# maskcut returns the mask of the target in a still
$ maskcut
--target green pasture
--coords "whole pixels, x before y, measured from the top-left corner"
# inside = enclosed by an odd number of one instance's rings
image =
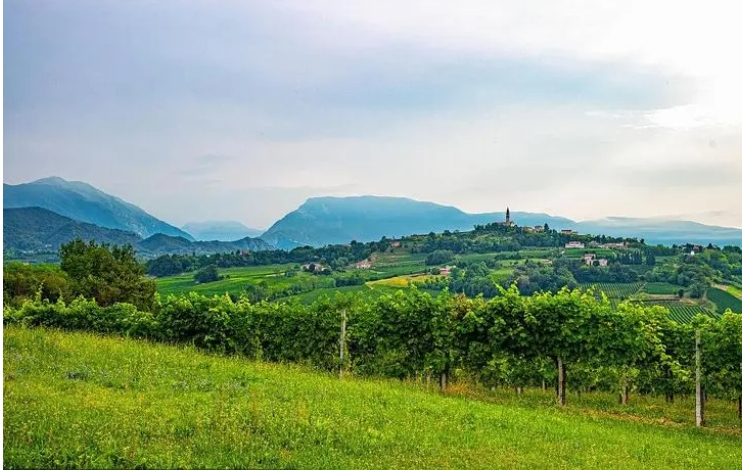
[[[631,406],[620,408],[612,394],[569,394],[566,408],[555,407],[552,392],[528,389],[520,398],[510,390],[470,393],[465,386],[453,383],[446,395],[418,385],[389,380],[340,379],[296,366],[267,364],[234,357],[222,357],[185,348],[82,334],[9,327],[4,330],[3,463],[5,468],[152,468],[445,469],[739,469],[742,465],[742,440],[733,402],[711,400],[707,412],[710,429],[692,428],[693,400],[681,397],[669,405],[660,397],[632,397]]]

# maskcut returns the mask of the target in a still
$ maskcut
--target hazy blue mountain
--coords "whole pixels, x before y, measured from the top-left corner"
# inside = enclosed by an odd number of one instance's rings
[[[454,207],[396,197],[360,196],[356,197],[324,197],[310,198],[296,210],[288,214],[272,226],[260,237],[275,246],[287,249],[302,245],[319,246],[330,244],[343,244],[352,241],[369,241],[378,240],[383,236],[392,237],[449,230],[471,230],[475,225],[504,220],[504,212],[481,214],[468,214]],[[575,224],[572,220],[540,214],[514,212],[510,215],[520,225],[537,225],[546,223],[555,228],[565,228]]]
[[[242,239],[246,237],[259,237],[264,231],[250,228],[239,222],[235,221],[207,221],[205,222],[196,222],[185,224],[182,229],[193,236],[196,240],[205,241],[210,241],[214,240],[221,241],[232,241]]]
[[[222,253],[239,251],[257,251],[273,249],[273,247],[261,239],[246,237],[242,239],[227,242],[223,241],[189,241],[182,237],[174,237],[162,234],[157,234],[142,241],[137,244],[137,251],[142,255],[148,257],[160,256],[167,254],[188,254],[195,253],[199,255],[204,254]]]
[[[83,222],[76,221],[42,208],[3,209],[3,249],[7,252],[17,251],[22,252],[58,251],[60,245],[76,238],[80,238],[86,241],[93,240],[102,243],[121,245],[129,244],[134,245],[141,240],[139,236],[131,232],[105,228]]]
[[[40,207],[81,222],[86,222],[101,227],[129,231],[145,237],[160,233],[192,239],[191,235],[150,215],[140,208],[119,198],[103,192],[86,183],[80,182],[71,182],[55,176],[28,183],[13,185],[3,184],[3,208]]]
[[[742,245],[742,229],[713,226],[690,221],[669,220],[661,218],[642,218],[608,217],[603,219],[578,223],[574,226],[582,233],[600,234],[629,237],[644,238],[647,243],[669,245],[691,243],[704,245],[711,243],[718,245]]]

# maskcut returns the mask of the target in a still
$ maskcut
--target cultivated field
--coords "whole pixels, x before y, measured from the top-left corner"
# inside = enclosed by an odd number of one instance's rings
[[[230,293],[237,294],[242,293],[249,284],[256,284],[265,281],[272,286],[287,286],[297,282],[297,277],[303,277],[307,280],[314,280],[320,288],[323,281],[319,276],[315,276],[305,273],[297,272],[296,277],[288,278],[284,276],[287,271],[294,270],[295,265],[290,264],[286,265],[276,265],[219,269],[219,275],[226,276],[223,280],[201,284],[196,283],[193,278],[194,272],[179,275],[160,278],[156,279],[158,292],[164,295],[171,294],[178,294],[192,291],[206,295]]]
[[[723,312],[727,309],[730,309],[734,312],[742,313],[742,300],[741,300],[730,293],[717,288],[710,288],[707,293],[707,298],[715,304],[716,304],[718,312]]]
[[[521,398],[503,390],[489,395],[453,385],[448,396],[397,381],[345,379],[314,373],[297,366],[272,365],[199,353],[193,350],[119,339],[10,327],[4,331],[4,468],[54,467],[137,468],[203,467],[278,468],[510,468],[733,469],[742,467],[742,438],[737,425],[720,422],[734,415],[732,403],[713,399],[708,405],[709,429],[696,430],[688,422],[692,416],[692,400],[680,399],[670,406],[658,399],[644,398],[619,412],[613,396],[571,396],[565,409],[554,407],[552,393],[528,390]]]

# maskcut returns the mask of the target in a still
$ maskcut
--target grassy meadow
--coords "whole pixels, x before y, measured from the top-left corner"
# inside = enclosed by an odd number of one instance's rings
[[[191,272],[178,275],[160,278],[156,279],[157,288],[159,293],[164,295],[171,294],[178,294],[193,291],[204,295],[223,294],[227,292],[238,294],[243,291],[248,284],[255,284],[264,281],[273,286],[287,286],[296,281],[297,277],[305,277],[309,279],[316,279],[318,283],[322,281],[318,276],[313,276],[307,273],[297,272],[294,278],[285,278],[285,273],[294,269],[294,265],[279,265],[227,268],[219,269],[219,275],[224,276],[223,280],[201,284],[195,282],[193,278],[195,273]]]
[[[657,399],[637,398],[630,407],[619,412],[613,396],[570,397],[564,410],[554,407],[552,393],[529,390],[519,397],[506,390],[491,393],[470,391],[454,384],[446,395],[416,385],[387,380],[340,379],[296,366],[276,365],[204,354],[187,348],[85,334],[10,327],[4,330],[4,468],[52,467],[126,468],[219,467],[281,468],[539,468],[562,469],[585,468],[677,468],[742,469],[742,433],[731,404],[713,399],[708,406],[709,430],[692,428],[692,400],[678,400],[670,406]]]

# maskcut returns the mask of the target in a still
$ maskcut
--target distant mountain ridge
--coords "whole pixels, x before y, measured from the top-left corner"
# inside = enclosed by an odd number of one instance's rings
[[[363,242],[422,233],[471,230],[474,226],[505,220],[504,212],[470,214],[451,206],[399,197],[372,196],[334,197],[312,197],[276,222],[258,238],[250,237],[258,232],[237,222],[203,222],[183,226],[195,236],[153,217],[140,208],[82,182],[71,182],[55,176],[19,185],[4,184],[4,209],[37,207],[71,219],[76,223],[46,220],[52,226],[95,239],[123,239],[120,233],[105,233],[98,229],[103,228],[136,234],[141,240],[137,246],[145,254],[186,252],[186,248],[201,253],[278,248],[289,250],[298,246],[319,246],[348,243],[353,240]],[[520,226],[548,225],[555,229],[572,229],[583,233],[642,238],[650,244],[694,244],[742,245],[742,229],[722,227],[666,218],[644,218],[610,217],[598,220],[577,222],[567,218],[538,213],[511,211],[511,219]],[[51,239],[52,233],[42,232],[31,244],[53,245],[66,237],[59,230]],[[15,229],[25,237],[34,233],[16,225]],[[37,215],[27,215],[29,227],[35,226]],[[201,240],[195,245],[188,244],[195,240]],[[23,217],[13,223],[21,223]],[[158,233],[168,237],[157,237]]]
[[[75,220],[96,225],[100,227],[133,232],[145,238],[158,233],[174,236],[179,236],[193,241],[192,236],[183,231],[152,216],[140,208],[119,198],[108,194],[84,182],[68,181],[58,177],[51,177],[16,185],[3,184],[3,209],[34,207],[38,207]]]
[[[319,246],[330,244],[343,244],[355,240],[360,242],[378,240],[383,236],[392,237],[449,230],[471,230],[474,226],[504,220],[505,212],[468,214],[455,207],[405,198],[370,196],[348,197],[318,197],[309,199],[297,209],[286,215],[267,230],[261,238],[280,248],[287,249],[302,245]],[[701,224],[696,222],[633,218],[608,217],[600,220],[577,222],[567,218],[544,214],[512,211],[511,218],[517,224],[523,226],[548,225],[554,229],[572,229],[583,233],[642,238],[649,243],[656,244],[710,243],[742,245],[742,230]]]
[[[168,254],[207,254],[233,252],[238,250],[249,251],[267,250],[274,248],[262,240],[248,237],[230,242],[215,241],[209,242],[198,242],[179,237],[175,237],[159,233],[145,239],[134,233],[101,227],[84,222],[76,221],[43,208],[33,207],[31,208],[3,209],[3,248],[5,253],[21,254],[51,252],[57,252],[61,245],[77,238],[115,245],[131,244],[141,257],[153,257]]]
[[[648,243],[669,245],[673,244],[696,243],[706,244],[711,243],[719,245],[729,244],[734,245],[742,245],[742,229],[727,227],[713,226],[691,221],[668,220],[661,218],[646,218],[608,217],[600,220],[579,222],[575,224],[578,230],[583,233],[602,234],[615,236],[644,238]]]
[[[207,221],[205,222],[194,222],[183,225],[182,229],[191,235],[197,240],[202,241],[230,241],[240,239],[246,237],[259,237],[264,231],[250,228],[239,222],[235,221]]]

